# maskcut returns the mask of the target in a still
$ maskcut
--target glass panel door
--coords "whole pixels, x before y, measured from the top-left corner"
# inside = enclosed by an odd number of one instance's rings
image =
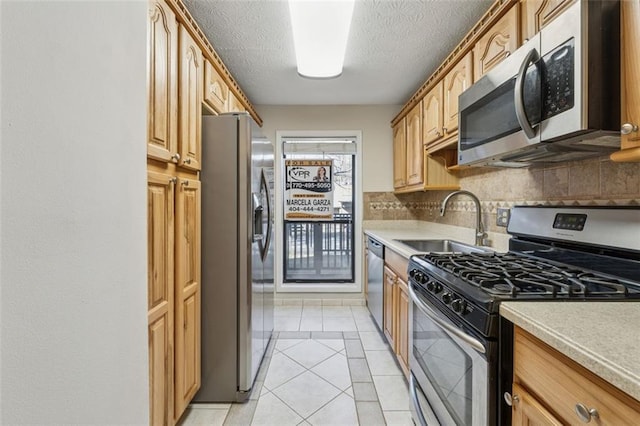
[[[333,190],[333,203],[331,207],[333,219],[320,221],[284,220],[284,272],[283,283],[354,283],[354,277],[354,215],[355,195],[353,189],[355,155],[351,153],[340,153],[334,154],[305,152],[305,153],[289,153],[284,156],[286,160],[333,160],[332,174]]]

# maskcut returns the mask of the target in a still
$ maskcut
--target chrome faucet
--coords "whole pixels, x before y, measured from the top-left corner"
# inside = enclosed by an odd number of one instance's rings
[[[475,202],[477,215],[476,216],[476,226],[475,241],[475,245],[479,246],[483,246],[487,235],[484,229],[481,216],[481,205],[479,199],[472,193],[468,191],[464,190],[459,190],[451,193],[446,196],[442,203],[440,211],[440,216],[444,216],[446,211],[447,204],[452,197],[458,195],[467,195]]]

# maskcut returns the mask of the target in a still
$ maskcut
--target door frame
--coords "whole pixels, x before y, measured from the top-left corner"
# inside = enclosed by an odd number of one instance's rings
[[[276,268],[275,269],[276,293],[362,293],[363,289],[362,280],[362,256],[360,255],[363,251],[362,240],[362,192],[362,130],[277,130],[276,135],[274,170],[275,174],[275,224],[274,235],[279,236],[273,240],[276,248],[275,255]],[[299,138],[303,139],[309,138],[319,139],[324,138],[331,139],[336,138],[353,139],[356,146],[354,182],[353,186],[355,207],[353,219],[354,245],[354,283],[283,283],[283,258],[284,250],[282,243],[284,220],[283,202],[284,197],[283,182],[284,173],[283,146],[285,139]]]

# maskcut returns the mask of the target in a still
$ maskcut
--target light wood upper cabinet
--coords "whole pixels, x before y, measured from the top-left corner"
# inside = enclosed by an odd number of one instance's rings
[[[626,0],[621,2],[622,51],[621,55],[622,85],[621,89],[622,103],[622,124],[628,124],[632,126],[632,130],[627,134],[622,136],[622,149],[640,147],[640,102],[640,89],[638,85],[640,78],[640,0]],[[635,160],[640,162],[640,157]]]
[[[446,138],[447,137],[457,133],[458,125],[458,96],[472,84],[473,53],[469,52],[458,62],[444,78],[444,88],[443,129]]]
[[[422,103],[419,103],[410,111],[406,118],[406,181],[408,186],[423,184],[423,154],[422,131]]]
[[[573,3],[578,0],[521,0],[521,38],[522,42],[529,39],[562,13]]]
[[[429,155],[425,148],[424,155],[424,159],[425,177],[424,188],[432,190],[456,190],[460,189],[458,176],[452,171],[448,169],[448,165],[454,164],[458,152],[454,147],[448,149],[440,150],[436,153]]]
[[[402,188],[406,186],[406,118],[404,118],[396,124],[393,129],[393,151],[394,165],[393,169],[394,183],[394,188],[397,189]]]
[[[147,151],[148,157],[158,160],[168,162],[175,158],[177,151],[178,123],[177,119],[178,29],[175,15],[163,0],[152,0],[149,2],[148,37],[147,68],[149,73],[148,80],[148,130]]]
[[[200,241],[201,235],[201,183],[197,180],[178,178],[176,193],[176,241],[175,319],[175,420],[179,418],[201,385],[200,334],[201,302],[201,246]]]
[[[170,423],[173,419],[173,359],[174,293],[174,180],[170,175],[148,172],[148,179],[148,281],[147,285],[148,303],[147,309],[148,323],[149,364],[150,382],[150,424],[161,425]]]
[[[520,46],[519,37],[519,5],[516,4],[492,27],[481,37],[475,45],[473,50],[474,66],[474,81],[478,80],[491,69],[516,50]]]
[[[230,91],[229,93],[228,106],[228,112],[243,112],[246,110],[234,94]]]
[[[229,96],[229,89],[226,83],[210,62],[205,59],[205,73],[204,96],[204,100],[212,109],[218,113],[222,113],[227,112],[227,104]]]
[[[513,389],[512,424],[516,425],[529,424],[531,419],[541,422],[533,424],[580,424],[589,420],[589,410],[594,409],[598,411],[597,425],[633,425],[640,424],[640,401],[636,400],[522,329],[515,327],[514,340],[514,385]],[[583,421],[577,413],[581,410],[587,418]],[[518,389],[524,389],[526,394],[520,394]]]
[[[428,146],[442,138],[444,136],[443,127],[443,82],[439,81],[427,94],[423,99],[423,140],[425,145]]]
[[[202,90],[204,70],[202,52],[184,26],[180,26],[179,35],[179,149],[180,158],[178,164],[182,167],[194,170],[200,170],[201,164],[201,140]]]

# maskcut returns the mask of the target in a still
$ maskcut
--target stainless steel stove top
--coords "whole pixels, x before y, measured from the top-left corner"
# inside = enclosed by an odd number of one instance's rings
[[[509,253],[474,253],[470,254],[454,253],[433,253],[420,256],[421,259],[437,267],[445,270],[492,295],[516,299],[528,296],[554,298],[614,298],[640,297],[640,283],[578,268],[569,265],[542,260],[523,254],[511,252]]]
[[[640,208],[514,207],[508,230],[512,236],[509,253],[428,253],[412,256],[409,265],[409,274],[412,287],[441,311],[471,325],[486,336],[495,335],[499,303],[505,300],[611,300],[640,301]]]

